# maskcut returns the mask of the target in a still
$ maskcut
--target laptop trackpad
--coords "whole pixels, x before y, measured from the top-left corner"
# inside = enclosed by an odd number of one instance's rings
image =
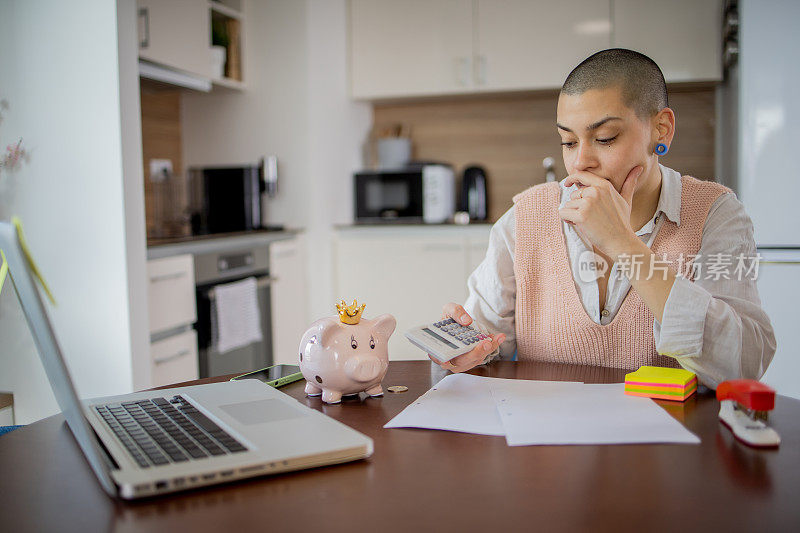
[[[279,400],[271,399],[267,399],[223,405],[218,407],[243,425],[253,425],[290,419],[305,416],[305,413]]]

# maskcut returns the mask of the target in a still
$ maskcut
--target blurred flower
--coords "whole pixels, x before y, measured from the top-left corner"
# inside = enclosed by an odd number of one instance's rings
[[[23,160],[26,161],[28,159],[26,150],[22,146],[22,141],[21,137],[16,144],[8,145],[6,151],[3,155],[2,159],[0,159],[0,167],[9,170],[15,170]]]
[[[22,162],[27,162],[29,159],[29,155],[22,144],[22,137],[14,144],[8,145],[6,150],[0,157],[0,171],[5,170],[9,172],[16,170],[20,166]],[[9,102],[5,99],[0,99],[0,125],[3,121],[3,111],[9,110]]]

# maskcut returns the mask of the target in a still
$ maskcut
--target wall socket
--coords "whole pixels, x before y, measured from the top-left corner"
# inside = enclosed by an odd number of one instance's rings
[[[172,176],[173,170],[172,161],[168,159],[152,159],[149,161],[150,173],[150,182],[161,182]]]

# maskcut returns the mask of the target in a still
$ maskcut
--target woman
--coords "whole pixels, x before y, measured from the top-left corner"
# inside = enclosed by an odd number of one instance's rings
[[[668,106],[666,84],[659,68],[650,58],[631,50],[613,49],[596,53],[575,68],[565,82],[558,99],[557,122],[568,177],[560,183],[540,184],[516,196],[512,207],[492,228],[487,256],[468,280],[469,296],[464,307],[453,303],[444,306],[444,315],[493,333],[491,338],[468,353],[440,365],[458,373],[498,357],[582,364],[634,369],[642,365],[681,366],[692,371],[709,387],[731,378],[760,378],[775,353],[775,338],[768,318],[761,308],[756,286],[757,260],[752,223],[732,191],[718,184],[696,180],[659,164],[659,156],[667,152],[675,134],[675,114]]]

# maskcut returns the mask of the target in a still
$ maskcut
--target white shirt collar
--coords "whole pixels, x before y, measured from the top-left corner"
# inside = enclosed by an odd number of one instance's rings
[[[659,202],[656,211],[656,215],[663,212],[668,219],[679,226],[680,224],[680,218],[682,185],[680,173],[663,165],[659,165],[662,176],[662,182]]]
[[[645,224],[636,234],[640,236],[651,233],[654,229],[658,216],[662,213],[671,221],[680,226],[681,191],[682,192],[681,176],[679,172],[659,164],[662,177],[661,189],[657,208],[652,219]],[[560,182],[561,190],[561,194],[560,209],[569,200],[571,191],[577,190],[577,184],[570,187],[565,187],[566,178]],[[568,224],[567,227],[572,228]]]

